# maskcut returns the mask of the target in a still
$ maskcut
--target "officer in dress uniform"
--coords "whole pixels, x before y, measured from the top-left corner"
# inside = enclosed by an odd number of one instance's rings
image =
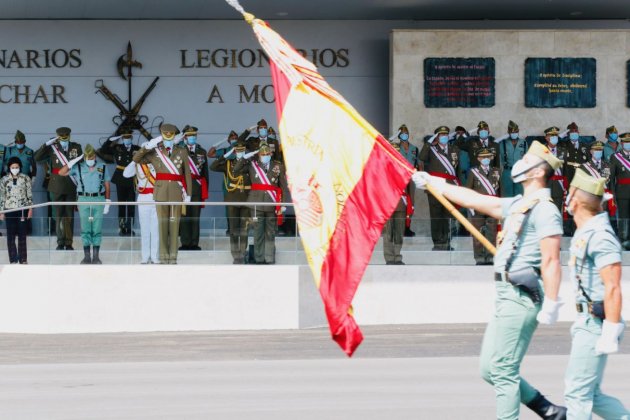
[[[614,189],[614,196],[617,206],[617,215],[620,239],[625,250],[630,250],[630,153],[630,132],[626,132],[620,136],[621,142],[621,150],[614,154],[610,161],[611,179],[610,184]]]
[[[410,182],[405,189],[398,204],[389,220],[385,224],[383,232],[383,245],[384,257],[387,265],[404,265],[402,258],[401,251],[403,243],[403,238],[407,219],[410,215],[411,203],[412,183]],[[392,143],[392,147],[404,155],[401,144],[397,143]]]
[[[458,176],[463,185],[466,183],[468,178],[468,174],[471,168],[471,164],[468,153],[464,150],[460,149],[459,155]],[[453,137],[455,144],[460,144],[457,142],[466,142],[469,138],[469,134],[466,129],[462,126],[456,126],[454,132],[448,137]],[[453,145],[453,142],[449,143]]]
[[[85,154],[69,161],[59,172],[59,176],[73,176],[77,181],[77,193],[79,202],[110,202],[110,191],[109,174],[105,162],[97,158],[95,149],[89,144],[85,148]],[[102,236],[103,215],[109,213],[109,204],[104,205],[78,205],[84,254],[81,264],[102,264],[99,254]]]
[[[580,166],[580,169],[592,176],[598,178],[600,177],[606,179],[605,186],[606,192],[612,194],[609,184],[611,171],[610,170],[610,163],[603,157],[604,153],[604,143],[595,140],[590,146],[589,160]],[[603,206],[609,213],[612,218],[616,213],[616,209],[614,206],[614,200],[610,200]],[[616,233],[617,231],[616,218],[610,222]]]
[[[567,126],[569,140],[566,144],[567,157],[566,160],[565,174],[569,183],[571,182],[576,169],[589,160],[590,155],[588,146],[585,142],[581,140],[579,129],[576,123],[573,122]]]
[[[192,196],[191,201],[196,202],[202,202],[207,200],[208,196],[209,174],[206,150],[197,143],[197,137],[198,131],[197,127],[187,126],[183,128],[184,138],[184,142],[179,145],[188,149],[188,153],[194,165],[191,169],[191,176],[193,180],[192,187]],[[202,250],[199,246],[200,228],[200,220],[201,206],[186,206],[186,212],[182,215],[180,223],[180,235],[181,245],[180,250]]]
[[[21,173],[27,175],[32,179],[36,177],[37,169],[34,158],[34,151],[25,145],[26,141],[25,135],[19,130],[17,130],[14,139],[14,145],[7,147],[6,146],[4,158],[6,162],[13,157],[19,158],[22,164]]]
[[[251,189],[251,183],[249,177],[249,172],[244,171],[240,174],[235,174],[234,167],[237,162],[244,159],[246,147],[244,142],[238,141],[233,148],[214,161],[210,166],[210,170],[224,173],[224,186],[225,190],[224,199],[225,202],[232,202],[245,203],[248,199],[248,195]],[[251,216],[250,208],[244,205],[233,205],[227,207],[227,212],[230,241],[230,247],[233,260],[233,264],[245,264],[248,241],[247,229],[248,221]]]
[[[495,167],[499,167],[499,145],[494,141],[494,137],[490,136],[490,132],[489,125],[484,121],[479,121],[477,128],[478,136],[472,136],[465,141],[459,140],[457,144],[460,149],[468,152],[471,165],[475,165],[477,161],[477,152],[482,148],[486,148],[492,150],[495,156],[492,159],[491,166]],[[462,140],[462,137],[458,138]]]
[[[621,315],[622,292],[621,288],[622,260],[620,244],[601,205],[605,189],[605,178],[594,178],[580,169],[575,173],[567,199],[567,210],[574,215],[577,229],[571,241],[569,267],[575,293],[578,316],[571,329],[572,345],[565,381],[565,398],[568,410],[567,419],[591,419],[593,413],[604,419],[630,419],[630,411],[617,399],[602,392],[601,386],[608,353],[617,353],[624,325]]]
[[[269,140],[268,136],[269,134],[268,125],[265,119],[261,119],[255,126],[250,127],[243,132],[239,137],[239,139],[245,139],[246,145],[248,151],[255,151],[259,149],[259,143],[264,142],[268,145]]]
[[[270,149],[272,153],[272,159],[283,163],[283,156],[281,146],[278,140],[276,130],[272,127],[268,127],[268,133],[267,142]]]
[[[619,143],[619,137],[617,128],[614,125],[606,128],[604,145],[604,160],[610,161],[613,155],[620,150]]]
[[[116,168],[112,176],[112,182],[116,187],[117,197],[117,201],[124,202],[135,202],[136,198],[134,182],[134,178],[127,178],[123,176],[124,169],[132,162],[133,154],[139,150],[139,146],[132,144],[132,130],[126,128],[122,128],[120,136],[109,138],[102,146],[97,153],[106,163],[115,163]],[[119,236],[130,236],[134,234],[132,228],[135,215],[135,205],[118,205]],[[122,138],[122,144],[119,142]]]
[[[501,193],[503,197],[512,197],[523,193],[522,186],[520,183],[514,183],[511,178],[512,168],[514,164],[524,156],[527,151],[528,146],[526,140],[519,135],[520,132],[519,127],[516,123],[510,120],[507,127],[508,138],[499,143],[499,152],[500,168],[502,168],[501,183]]]
[[[430,174],[447,180],[448,183],[455,185],[461,185],[457,175],[457,169],[459,161],[459,148],[455,145],[449,145],[449,128],[445,126],[440,126],[433,131],[436,137],[432,142],[425,142],[419,156],[420,161],[423,163],[422,168]],[[432,250],[453,250],[450,246],[450,224],[452,219],[450,213],[439,201],[429,194],[428,200],[431,222],[431,234],[434,246]]]
[[[142,148],[134,154],[133,161],[140,164],[152,164],[156,172],[155,185],[153,197],[156,203],[165,202],[178,202],[187,203],[191,202],[192,182],[190,168],[188,162],[188,148],[175,147],[176,137],[177,127],[171,124],[162,124],[160,130],[162,135],[143,144]],[[160,241],[160,263],[165,264],[177,264],[179,225],[183,205],[158,205],[157,210]]]
[[[392,144],[398,144],[400,152],[411,165],[415,168],[419,168],[419,162],[418,158],[419,154],[419,149],[410,142],[410,136],[409,131],[406,125],[404,123],[399,127],[397,136],[398,142]],[[411,216],[406,221],[404,232],[404,236],[409,237],[414,237],[416,233],[411,230]],[[415,207],[415,187],[413,183],[410,183],[410,190],[409,194],[411,198],[411,208]]]
[[[540,143],[534,142],[522,160],[516,162],[512,169],[513,181],[524,183],[524,196],[505,198],[492,197],[467,189],[448,184],[443,178],[432,176],[425,172],[417,172],[412,177],[418,188],[426,189],[426,185],[430,184],[447,198],[457,204],[502,220],[503,230],[499,236],[497,252],[494,259],[495,283],[496,287],[495,314],[488,324],[482,345],[481,358],[482,377],[495,388],[497,405],[496,419],[518,420],[520,411],[520,403],[524,404],[544,419],[560,420],[565,418],[566,409],[555,405],[550,402],[521,376],[520,366],[539,321],[548,325],[556,321],[561,303],[557,302],[561,278],[560,247],[562,232],[562,216],[551,200],[551,194],[546,185],[554,169],[561,168],[562,162]],[[540,303],[544,292],[544,302]]]
[[[57,136],[43,144],[35,153],[34,157],[36,162],[49,162],[51,172],[50,179],[48,183],[48,191],[50,192],[52,201],[61,202],[72,202],[76,201],[76,187],[75,180],[71,177],[64,177],[59,175],[59,170],[71,160],[76,158],[82,154],[82,149],[80,144],[70,141],[71,128],[65,127],[61,127],[56,130]],[[74,205],[58,205],[53,210],[56,221],[57,250],[73,250],[72,243],[73,239],[74,209]]]
[[[544,131],[546,144],[550,152],[562,162],[561,166],[555,170],[554,174],[549,178],[549,187],[551,191],[551,198],[561,212],[563,211],[563,207],[564,197],[568,188],[568,179],[565,174],[567,155],[565,143],[559,143],[559,128],[554,126],[548,128]]]
[[[258,159],[241,159],[236,161],[234,172],[239,175],[248,174],[251,181],[251,190],[248,197],[248,202],[255,202],[278,203],[283,201],[283,197],[288,197],[288,187],[284,165],[280,162],[271,160],[271,151],[265,142],[260,142],[258,154]],[[268,206],[255,206],[255,212],[256,222],[254,226],[254,251],[256,264],[275,264],[275,237],[277,229],[278,218],[282,216],[283,209],[275,204]]]
[[[478,165],[472,169],[466,185],[466,187],[474,190],[479,193],[495,197],[500,196],[500,172],[499,168],[491,166],[491,162],[494,156],[492,151],[486,148],[483,148],[478,151],[477,156]],[[490,243],[495,243],[497,232],[497,220],[487,215],[473,211],[470,217],[471,223],[487,238]],[[478,240],[473,237],[473,248],[476,265],[493,265],[493,257]]]

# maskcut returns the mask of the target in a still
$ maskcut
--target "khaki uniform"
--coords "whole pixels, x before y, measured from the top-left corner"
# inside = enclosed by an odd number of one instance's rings
[[[460,183],[458,177],[450,175],[442,162],[436,156],[434,152],[441,154],[453,167],[456,172],[459,162],[459,148],[455,145],[449,144],[444,148],[440,145],[432,146],[426,142],[421,150],[419,158],[424,164],[424,170],[433,176],[446,177],[448,183],[456,185]],[[432,195],[428,193],[428,200],[431,222],[431,234],[434,246],[434,250],[450,250],[450,226],[452,218],[448,210]]]
[[[207,151],[197,144],[188,146],[182,143],[181,147],[186,148],[197,169],[200,179],[195,179],[191,172],[191,177],[193,177],[191,202],[201,202],[207,199],[209,179],[209,174],[207,160]],[[182,249],[199,250],[200,224],[200,218],[201,206],[186,206],[186,214],[182,216],[180,224],[180,237]],[[205,188],[205,192],[201,191]]]
[[[410,182],[405,189],[404,193],[400,200],[391,217],[385,224],[383,232],[383,245],[384,257],[387,264],[399,265],[402,264],[402,257],[401,252],[406,221],[408,200],[409,200],[412,192],[412,183]]]
[[[71,202],[76,201],[76,186],[70,177],[61,176],[57,173],[67,162],[81,155],[82,151],[81,145],[75,142],[70,141],[66,150],[64,150],[59,141],[50,146],[42,145],[35,153],[34,157],[36,162],[42,162],[49,161],[51,169],[51,174],[48,182],[47,189],[51,196],[51,201],[64,202]],[[57,240],[58,247],[71,247],[73,239],[74,213],[74,205],[62,205],[56,206],[53,210],[55,215]],[[52,147],[56,147],[61,155],[65,156],[66,162],[61,162],[53,150]]]
[[[630,239],[630,169],[625,166],[623,161],[630,162],[630,152],[620,151],[612,156],[610,160],[610,184],[613,189],[613,194],[617,205],[618,233],[624,247],[628,249],[628,242]]]
[[[157,208],[160,242],[160,260],[162,264],[176,264],[177,260],[178,246],[179,224],[183,206],[177,205],[167,206],[158,204]],[[164,180],[160,179],[160,174],[171,174],[157,154],[156,150],[142,148],[134,154],[133,161],[142,164],[152,164],[156,171],[156,180],[153,197],[156,203],[163,202],[183,202],[183,189],[177,181]],[[184,177],[186,189],[186,195],[190,196],[192,191],[192,180],[188,163],[188,148],[174,147],[170,154],[170,158],[180,175]],[[166,148],[161,144],[157,147],[168,156]]]
[[[235,173],[234,169],[237,159],[226,159],[221,157],[214,160],[210,166],[210,170],[223,173],[225,190],[224,199],[225,202],[236,202],[243,203],[247,202],[251,187],[249,172],[242,172],[239,176]],[[245,262],[245,257],[247,250],[248,236],[247,227],[248,221],[251,216],[250,208],[244,205],[233,205],[227,207],[227,212],[229,231],[231,253],[235,264],[241,264]]]
[[[489,195],[500,196],[500,184],[501,174],[499,168],[491,166],[487,168],[478,166],[470,172],[467,182],[466,187],[472,189],[480,194]],[[471,212],[470,220],[472,225],[482,233],[490,243],[495,243],[497,234],[497,219],[478,212],[474,213]],[[473,245],[474,257],[477,265],[491,265],[493,262],[493,257],[478,240],[473,237]],[[487,187],[491,187],[489,192]]]

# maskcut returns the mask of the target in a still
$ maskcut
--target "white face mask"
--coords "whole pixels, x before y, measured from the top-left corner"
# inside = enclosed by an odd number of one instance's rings
[[[570,205],[569,207],[572,198],[572,194],[570,193],[568,193],[566,198],[565,203],[564,202],[566,210],[569,215],[573,216],[573,212],[570,208]]]
[[[529,164],[522,159],[520,159],[513,165],[512,170],[512,175],[511,175],[513,183],[521,183],[528,179],[535,178],[533,177],[529,177],[525,174],[544,162],[540,162],[533,165]]]
[[[244,157],[245,153],[243,152],[237,152],[236,155],[237,159],[242,159]]]
[[[15,176],[19,174],[20,170],[19,166],[18,168],[10,168],[10,172]]]

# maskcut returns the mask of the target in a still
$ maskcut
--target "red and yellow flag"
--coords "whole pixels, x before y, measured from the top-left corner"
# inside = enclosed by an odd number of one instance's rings
[[[384,226],[399,202],[414,170],[408,162],[337,92],[321,76],[314,65],[303,57],[264,22],[245,12],[236,0],[225,0],[243,14],[246,21],[251,24],[259,41],[269,58],[275,93],[277,113],[288,179],[300,234],[308,261],[322,298],[333,338],[350,357],[364,338],[352,315],[352,300]]]

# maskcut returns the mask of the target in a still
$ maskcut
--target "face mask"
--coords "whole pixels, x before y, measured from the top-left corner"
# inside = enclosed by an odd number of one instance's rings
[[[190,136],[186,138],[187,143],[190,145],[194,145],[196,142],[196,136]]]
[[[488,166],[490,163],[490,159],[488,158],[485,158],[481,159],[481,164],[484,166]]]
[[[570,205],[569,207],[572,198],[572,194],[568,193],[564,204],[568,214],[572,216],[573,216],[573,212],[570,208]]]
[[[87,166],[92,167],[95,165],[96,161],[95,159],[86,159],[85,161],[87,165]]]
[[[19,174],[20,170],[19,166],[18,168],[10,168],[10,172],[15,176]]]
[[[519,137],[519,133],[517,132],[512,132],[514,133],[510,133],[510,138],[513,140],[517,140]]]
[[[447,135],[441,135],[443,136],[439,136],[439,143],[443,145],[446,145],[448,143],[449,139]]]
[[[132,144],[132,138],[123,138],[123,144],[126,146],[128,146]]]
[[[238,159],[242,159],[244,157],[245,153],[243,152],[237,152],[236,154],[236,158]]]
[[[271,155],[262,155],[260,158],[262,163],[264,164],[268,164],[271,160]]]
[[[401,141],[408,141],[409,139],[409,134],[407,133],[401,133],[399,137]]]
[[[266,137],[268,133],[268,129],[266,128],[259,128],[258,131],[260,137]]]
[[[610,133],[608,139],[612,142],[616,142],[618,138],[618,133]]]
[[[172,140],[163,140],[164,147],[168,148],[172,148],[173,142]]]
[[[480,130],[479,133],[480,138],[484,139],[488,137],[489,133],[489,131],[487,130]]]
[[[23,143],[19,143],[21,144],[16,144],[17,149],[20,150],[24,148],[25,146],[25,144]]]
[[[630,143],[626,142],[624,143],[623,144],[623,149],[626,151],[630,151]]]
[[[579,139],[579,133],[575,132],[571,132],[569,135],[570,140],[575,142],[576,141]]]
[[[531,178],[526,175],[529,171],[533,169],[539,165],[543,163],[543,162],[534,165],[530,165],[522,159],[520,159],[513,165],[512,170],[512,181],[515,183],[520,183],[526,180]]]
[[[598,150],[597,151],[593,151],[593,158],[596,160],[600,160],[602,158],[603,152],[604,151]]]
[[[69,139],[61,140],[60,138],[60,144],[61,144],[63,148],[67,148],[69,143]]]
[[[554,146],[557,145],[558,141],[558,136],[551,136],[550,139],[550,144]]]

